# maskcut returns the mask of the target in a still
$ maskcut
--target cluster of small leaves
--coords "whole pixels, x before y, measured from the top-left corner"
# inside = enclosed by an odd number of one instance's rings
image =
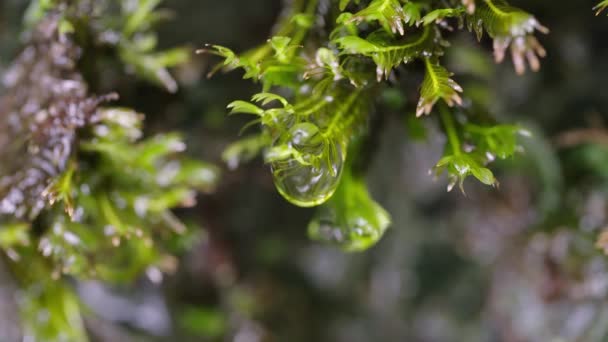
[[[446,149],[444,156],[437,164],[435,168],[436,175],[447,171],[449,180],[448,191],[451,191],[457,183],[463,193],[464,191],[463,183],[468,176],[472,176],[484,184],[495,186],[499,184],[493,173],[487,166],[498,159],[504,160],[512,157],[523,149],[518,143],[518,136],[531,136],[528,131],[516,125],[502,125],[482,126],[468,123],[459,128],[443,106],[440,114],[448,136],[450,149]],[[461,141],[466,141],[465,145],[461,145]],[[462,136],[458,136],[458,132],[462,132]]]
[[[326,15],[322,23],[312,20],[323,7],[315,0],[294,2],[290,17],[278,25],[276,34],[263,45],[243,54],[238,54],[225,47],[210,44],[204,51],[220,56],[225,60],[212,71],[244,69],[244,78],[261,81],[264,93],[255,95],[252,102],[236,101],[228,105],[232,112],[248,113],[258,117],[248,125],[260,124],[262,132],[235,143],[226,150],[224,158],[233,167],[261,152],[271,167],[278,191],[288,200],[300,206],[322,206],[319,212],[332,217],[334,225],[312,223],[312,236],[323,239],[320,226],[333,227],[332,232],[341,236],[342,246],[348,250],[359,250],[376,239],[367,239],[356,233],[354,221],[345,217],[371,216],[355,208],[375,208],[360,181],[345,180],[341,173],[347,157],[346,150],[352,155],[350,141],[367,130],[370,102],[355,99],[372,99],[374,94],[388,85],[408,67],[415,70],[418,64],[424,64],[425,77],[420,87],[420,95],[414,112],[419,116],[432,113],[438,103],[445,104],[445,112],[441,116],[449,141],[445,156],[437,165],[436,172],[447,171],[451,180],[450,188],[471,175],[489,186],[498,183],[486,165],[495,158],[506,158],[514,154],[517,131],[506,126],[485,127],[456,125],[448,107],[463,106],[463,89],[439,60],[449,46],[444,32],[463,27],[465,21],[481,40],[483,31],[493,38],[497,63],[504,59],[505,51],[510,45],[516,72],[524,72],[526,59],[534,71],[539,67],[538,57],[546,54],[534,36],[535,31],[547,31],[533,16],[500,0],[426,1],[379,0],[361,1],[332,1],[335,10],[330,21]],[[470,151],[463,151],[460,139],[469,139]],[[264,108],[273,101],[281,103],[280,107]],[[378,232],[384,232],[384,224],[373,224]],[[322,37],[307,34],[318,28]],[[356,198],[350,203],[343,198],[352,196]],[[335,192],[351,195],[336,197]],[[341,182],[350,183],[341,187]]]
[[[450,106],[457,104],[462,106],[462,97],[459,95],[463,90],[455,81],[450,78],[452,76],[445,68],[438,64],[432,62],[428,59],[425,59],[426,71],[426,75],[421,87],[421,96],[417,111],[417,117],[425,114],[429,115],[435,105],[441,98]]]
[[[510,47],[511,54],[516,71],[520,74],[524,73],[526,69],[526,60],[533,71],[539,70],[540,66],[539,57],[545,57],[546,51],[535,37],[534,34],[537,30],[542,33],[548,33],[548,29],[540,24],[538,20],[532,15],[518,8],[510,6],[503,0],[482,0],[479,4],[473,14],[468,17],[468,28],[476,32],[478,39],[481,39],[484,31],[494,40],[494,54],[496,62],[502,62],[505,57],[506,50]]]
[[[252,79],[262,82],[264,90],[268,90],[274,86],[295,86],[298,81],[298,75],[301,75],[306,66],[305,61],[292,55],[298,46],[293,44],[291,38],[282,36],[275,36],[269,40],[269,45],[274,52],[274,56],[263,61],[258,61],[256,54],[242,56],[238,56],[231,50],[221,46],[213,45],[209,45],[207,50],[201,50],[200,52],[208,51],[221,57],[224,58],[224,64],[219,66],[230,70],[241,68],[245,71],[244,79]],[[218,68],[209,74],[212,75]]]
[[[173,240],[177,235],[187,239],[187,229],[171,212],[171,208],[192,206],[195,202],[195,191],[211,192],[218,177],[217,169],[207,164],[179,157],[186,145],[175,135],[162,135],[139,141],[142,116],[127,109],[100,109],[93,118],[89,134],[79,143],[79,153],[70,159],[68,168],[47,187],[44,196],[48,203],[35,221],[10,220],[1,223],[0,246],[14,262],[13,269],[26,290],[29,300],[23,302],[24,319],[28,324],[44,311],[51,309],[62,311],[53,320],[44,324],[31,324],[32,335],[44,340],[59,340],[66,334],[80,332],[78,325],[70,326],[71,322],[80,317],[78,305],[69,289],[57,281],[62,275],[74,276],[80,279],[93,278],[115,283],[128,282],[153,266],[163,271],[173,271],[165,263],[172,252],[163,241]],[[44,227],[43,234],[32,234],[38,225]],[[46,296],[53,291],[61,291],[62,295]],[[32,263],[39,263],[38,269],[32,270]],[[63,314],[74,316],[63,320]],[[84,340],[80,337],[69,340]]]

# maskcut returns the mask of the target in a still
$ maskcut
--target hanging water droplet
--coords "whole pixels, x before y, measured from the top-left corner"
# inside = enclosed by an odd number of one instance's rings
[[[275,184],[280,194],[293,204],[304,207],[309,207],[322,204],[332,196],[338,186],[345,158],[344,149],[341,143],[328,138],[324,137],[317,126],[311,123],[300,123],[295,125],[288,131],[281,135],[266,154],[266,160],[270,162]]]
[[[390,215],[370,197],[366,187],[362,180],[353,180],[350,175],[345,174],[342,184],[332,199],[318,210],[317,214],[308,227],[309,236],[314,239],[323,242],[336,245],[346,251],[362,251],[375,244],[382,236],[390,224]]]
[[[336,245],[347,251],[361,251],[366,249],[375,244],[383,235],[390,222],[389,216],[383,209],[378,206],[373,222],[358,214],[356,208],[352,208],[347,213],[347,218],[338,219],[339,215],[334,208],[323,208],[317,217],[310,223],[308,228],[310,236],[315,240]]]

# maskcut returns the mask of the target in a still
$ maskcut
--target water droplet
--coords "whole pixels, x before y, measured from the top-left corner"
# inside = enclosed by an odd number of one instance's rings
[[[344,149],[341,143],[323,136],[318,127],[311,123],[300,123],[293,126],[290,130],[279,137],[266,157],[271,166],[275,184],[280,194],[293,204],[303,207],[309,207],[322,204],[332,196],[336,189],[340,179],[345,158]]]
[[[391,222],[390,215],[378,204],[371,198],[363,181],[359,179],[353,179],[347,172],[344,176],[343,182],[332,199],[319,209],[315,217],[308,226],[308,231],[311,238],[323,242],[336,245],[347,251],[362,251],[375,244],[381,238]]]
[[[390,222],[389,215],[384,210],[374,203],[377,208],[370,220],[357,208],[349,208],[342,213],[337,206],[322,207],[317,216],[308,226],[309,234],[314,240],[336,245],[347,251],[359,251],[364,250],[375,244],[383,235]]]

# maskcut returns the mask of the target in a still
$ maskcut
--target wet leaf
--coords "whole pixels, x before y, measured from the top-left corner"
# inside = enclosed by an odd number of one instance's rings
[[[375,245],[381,238],[391,223],[390,215],[377,203],[371,197],[363,180],[355,178],[347,170],[338,189],[332,199],[318,209],[315,216],[308,226],[309,236],[314,240],[335,245],[346,251],[357,252],[363,251]]]
[[[416,112],[417,116],[420,116],[424,114],[430,114],[434,106],[441,98],[448,106],[461,105],[462,101],[460,94],[463,90],[455,81],[450,78],[452,74],[439,64],[434,62],[427,58],[425,59],[426,73],[424,80],[421,87],[421,93]]]
[[[533,71],[539,70],[540,66],[539,57],[545,57],[546,51],[533,35],[537,31],[544,33],[548,33],[548,29],[540,24],[534,16],[518,8],[510,6],[504,0],[483,0],[477,7],[475,11],[468,20],[469,29],[475,31],[479,40],[485,30],[494,41],[494,53],[496,62],[499,63],[504,60],[506,50],[510,47],[514,65],[517,73],[521,74],[525,72],[527,62]]]

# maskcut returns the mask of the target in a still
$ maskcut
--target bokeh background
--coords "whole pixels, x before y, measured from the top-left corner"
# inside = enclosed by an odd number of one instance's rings
[[[206,74],[218,60],[202,54],[174,72],[182,87],[176,95],[127,77],[118,85],[122,103],[145,113],[148,134],[177,130],[185,134],[191,156],[222,165],[222,180],[215,194],[201,195],[197,206],[177,213],[199,231],[187,252],[178,257],[179,267],[159,284],[153,274],[143,275],[129,286],[114,286],[93,281],[73,282],[80,296],[94,314],[86,326],[97,341],[327,341],[338,342],[405,341],[441,342],[458,341],[608,341],[608,260],[603,251],[608,243],[599,237],[607,226],[608,192],[608,17],[593,14],[594,1],[512,0],[513,4],[531,11],[552,33],[539,38],[549,53],[539,73],[516,76],[510,64],[494,65],[488,39],[478,44],[471,33],[454,33],[454,47],[446,61],[470,96],[504,122],[522,124],[534,134],[522,140],[523,151],[519,157],[499,164],[497,175],[501,186],[495,189],[467,181],[465,194],[446,191],[446,179],[429,177],[429,171],[442,154],[443,138],[432,117],[413,124],[407,105],[398,100],[399,86],[377,107],[382,117],[367,180],[374,196],[392,215],[394,224],[377,246],[364,253],[350,254],[308,240],[305,228],[314,211],[290,206],[276,192],[267,166],[259,159],[230,171],[221,162],[222,149],[235,140],[246,118],[226,117],[225,107],[231,100],[248,98],[258,89],[238,73],[219,74],[208,80]],[[266,40],[283,5],[280,0],[165,0],[162,6],[173,11],[173,19],[159,26],[161,46],[189,45],[194,49],[213,42],[241,52]],[[0,75],[19,50],[25,0],[0,0]],[[0,301],[0,328],[14,320],[8,300]],[[0,293],[11,284],[2,281]]]

